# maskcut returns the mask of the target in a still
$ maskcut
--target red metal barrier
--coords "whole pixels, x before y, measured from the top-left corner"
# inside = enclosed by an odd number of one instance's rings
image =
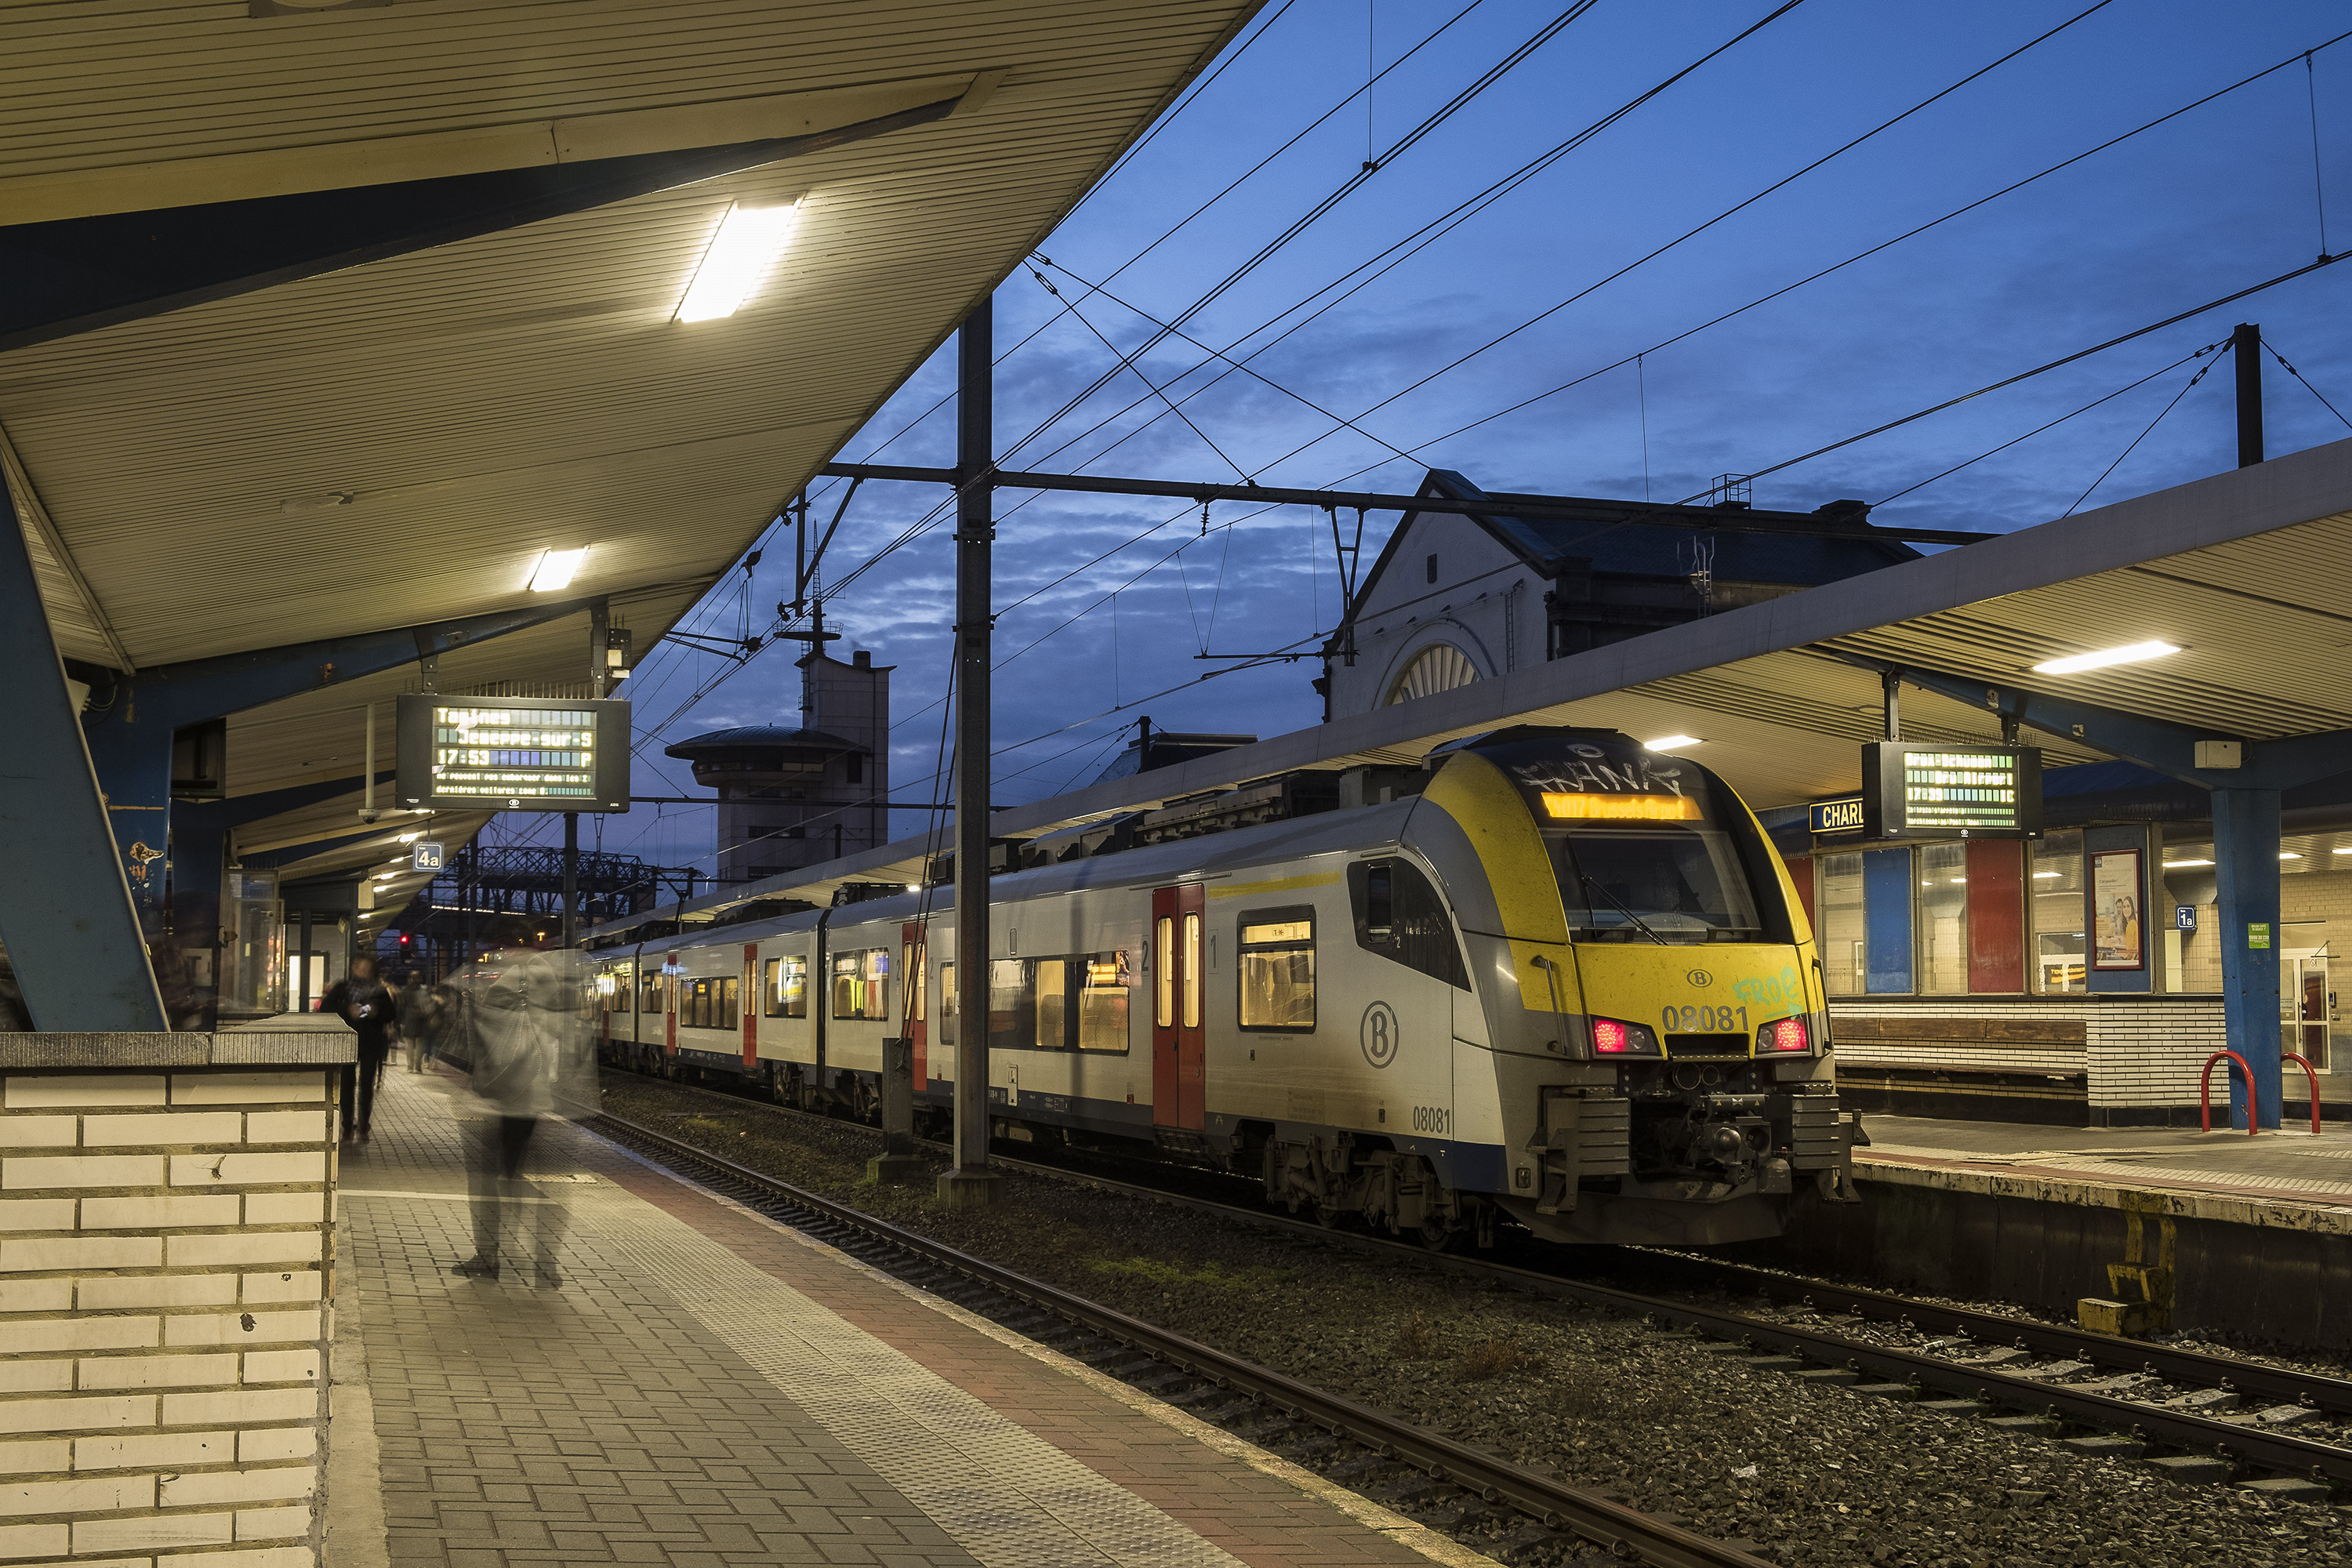
[[[2310,1085],[2312,1132],[2315,1135],[2321,1132],[2320,1100],[2315,1068],[2304,1057],[2294,1053],[2284,1053],[2282,1060],[2294,1062],[2304,1068]]]
[[[2236,1064],[2245,1080],[2249,1100],[2249,1137],[2255,1135],[2258,1100],[2251,1068],[2242,1057],[2233,1051],[2223,1049],[2213,1053],[2206,1060],[2200,1079],[2200,1103],[2201,1131],[2210,1131],[2210,1079],[2212,1067],[2225,1058]]]

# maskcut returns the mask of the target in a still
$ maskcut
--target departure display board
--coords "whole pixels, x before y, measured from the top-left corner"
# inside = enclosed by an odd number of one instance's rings
[[[488,698],[428,695],[402,695],[398,706],[398,799],[408,809],[459,808],[600,813],[627,810],[630,787],[630,703],[617,700]]]
[[[1865,837],[2031,837],[2042,832],[2039,750],[2000,746],[1958,746],[1948,743],[1881,742],[1864,747],[1863,825]]]

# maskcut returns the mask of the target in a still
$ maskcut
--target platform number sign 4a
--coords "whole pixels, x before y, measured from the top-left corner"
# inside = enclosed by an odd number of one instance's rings
[[[437,872],[444,868],[446,857],[445,845],[438,841],[421,840],[412,846],[412,870],[417,872]]]
[[[1387,1002],[1375,1000],[1367,1007],[1360,1026],[1360,1041],[1364,1057],[1373,1068],[1384,1068],[1395,1059],[1400,1045],[1399,1021],[1393,1008]]]

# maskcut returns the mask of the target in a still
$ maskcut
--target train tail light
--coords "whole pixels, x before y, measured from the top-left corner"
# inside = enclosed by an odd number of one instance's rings
[[[1811,1047],[1809,1032],[1804,1018],[1792,1016],[1766,1024],[1759,1030],[1757,1047],[1758,1054],[1784,1054],[1806,1052]]]
[[[1595,1053],[1600,1055],[1655,1057],[1662,1055],[1655,1032],[1643,1025],[1597,1017],[1591,1020],[1591,1037]]]

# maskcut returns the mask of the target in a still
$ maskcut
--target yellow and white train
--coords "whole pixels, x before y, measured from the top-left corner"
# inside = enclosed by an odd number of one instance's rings
[[[1271,1200],[1442,1244],[1462,1236],[1489,1239],[1500,1216],[1557,1241],[1707,1245],[1777,1235],[1800,1192],[1846,1200],[1849,1124],[1838,1110],[1820,958],[1787,872],[1746,805],[1706,769],[1605,731],[1522,727],[1452,743],[1362,804],[1216,831],[1220,823],[1262,817],[1280,791],[1260,786],[1070,841],[1069,856],[992,879],[988,1089],[1000,1135],[1182,1160],[1262,1178]],[[944,1120],[953,1085],[955,922],[950,889],[943,887],[607,948],[596,955],[608,1059],[644,1070],[742,1075],[790,1103],[873,1114],[886,1037],[913,1038],[918,1112]]]

